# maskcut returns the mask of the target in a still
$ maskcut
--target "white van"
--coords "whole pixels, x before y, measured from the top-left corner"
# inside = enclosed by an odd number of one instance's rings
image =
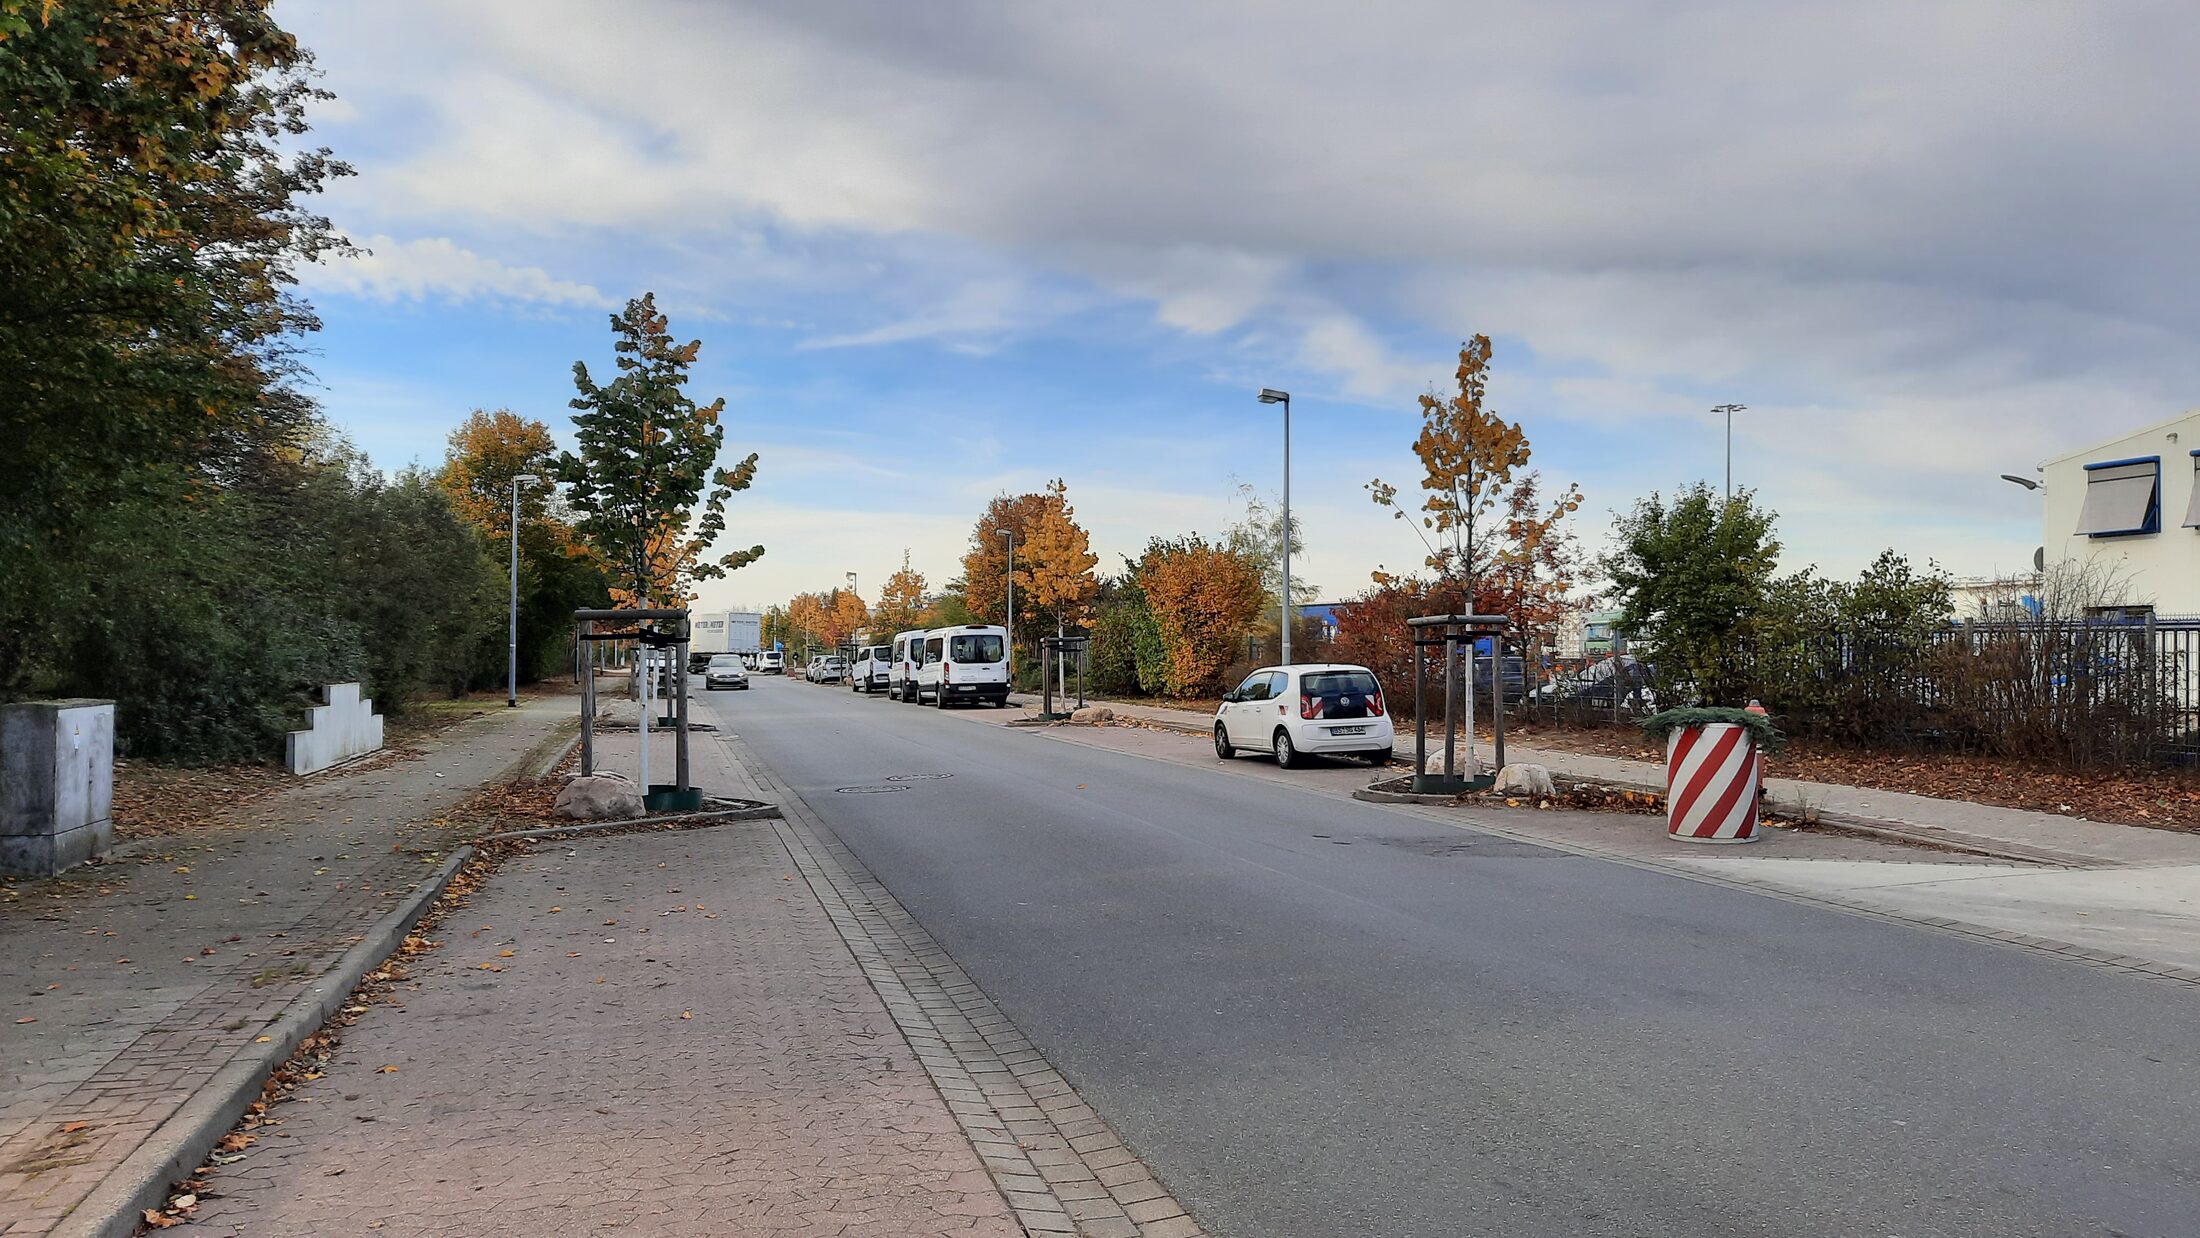
[[[997,707],[1007,707],[1009,694],[1008,635],[1005,627],[973,624],[928,630],[924,635],[921,660],[915,672],[915,692],[919,704],[928,698],[941,709],[956,701],[990,701]]]
[[[849,674],[851,691],[869,694],[888,688],[890,647],[883,645],[867,645],[859,648]]]
[[[889,651],[888,678],[888,692],[893,699],[912,703],[916,701],[915,673],[921,658],[926,632],[920,629],[901,632],[895,636]]]

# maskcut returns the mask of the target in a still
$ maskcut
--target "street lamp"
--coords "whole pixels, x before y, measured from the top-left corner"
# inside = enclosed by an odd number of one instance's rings
[[[513,476],[511,484],[509,589],[510,593],[508,638],[508,708],[517,706],[516,678],[517,666],[517,573],[518,569],[517,534],[519,511],[519,488],[522,483],[534,484],[542,480],[538,475],[524,473]]]
[[[2016,475],[2002,474],[2001,479],[2018,485],[2028,490],[2037,490],[2041,488],[2041,483],[2037,480]]]
[[[1007,541],[1007,617],[1006,628],[1008,635],[1007,649],[1009,674],[1012,686],[1015,669],[1013,654],[1014,629],[1013,620],[1013,569],[1015,541],[1013,528],[1003,528],[996,532]]]
[[[1726,465],[1725,493],[1727,501],[1731,503],[1732,493],[1732,419],[1735,412],[1746,410],[1748,406],[1737,403],[1728,403],[1713,407],[1710,411],[1724,414],[1726,419],[1726,437],[1725,441]]]
[[[1284,437],[1282,503],[1282,537],[1281,634],[1280,665],[1292,665],[1291,632],[1291,528],[1290,503],[1290,396],[1287,392],[1263,388],[1257,397],[1262,404],[1282,404]]]

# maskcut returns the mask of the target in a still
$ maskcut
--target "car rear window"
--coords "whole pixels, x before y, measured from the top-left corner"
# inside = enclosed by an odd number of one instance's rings
[[[1333,671],[1308,673],[1302,677],[1302,692],[1307,695],[1328,698],[1371,695],[1379,690],[1379,685],[1371,673],[1363,671]]]
[[[948,660],[960,662],[998,662],[1005,659],[1004,640],[997,634],[959,635],[951,638]]]

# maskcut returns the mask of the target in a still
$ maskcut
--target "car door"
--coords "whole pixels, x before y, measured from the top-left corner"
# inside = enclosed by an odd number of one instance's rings
[[[1233,744],[1266,745],[1265,734],[1256,739],[1251,737],[1258,728],[1257,711],[1265,708],[1270,692],[1270,672],[1259,670],[1249,675],[1232,694],[1236,699],[1224,702],[1222,709],[1223,726]]]

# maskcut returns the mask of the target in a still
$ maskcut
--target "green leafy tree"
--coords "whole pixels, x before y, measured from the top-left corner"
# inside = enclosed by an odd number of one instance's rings
[[[100,585],[82,572],[99,532],[137,523],[112,508],[134,503],[154,512],[207,502],[270,454],[291,451],[314,424],[314,408],[293,386],[298,334],[317,325],[307,307],[286,293],[298,264],[345,247],[326,222],[298,204],[346,169],[321,150],[299,149],[312,88],[310,55],[270,16],[267,0],[205,0],[185,8],[127,0],[0,0],[0,440],[8,451],[8,484],[0,489],[0,694],[22,691],[53,668],[45,653],[88,616]]]
[[[1615,520],[1614,548],[1600,560],[1622,609],[1621,625],[1646,646],[1667,682],[1707,703],[1734,704],[1748,689],[1750,636],[1770,596],[1780,544],[1774,534],[1774,513],[1756,506],[1753,491],[1739,491],[1725,501],[1705,483],[1695,483],[1668,500],[1655,492]]]
[[[634,605],[684,604],[690,584],[719,577],[762,556],[761,544],[712,559],[704,557],[725,527],[725,500],[752,483],[759,459],[753,452],[731,471],[716,466],[723,443],[723,397],[703,407],[686,394],[688,372],[700,350],[700,341],[676,344],[650,293],[611,316],[619,374],[608,386],[595,383],[583,361],[574,363],[577,452],[561,453],[556,468],[581,531],[618,575],[622,600]]]

